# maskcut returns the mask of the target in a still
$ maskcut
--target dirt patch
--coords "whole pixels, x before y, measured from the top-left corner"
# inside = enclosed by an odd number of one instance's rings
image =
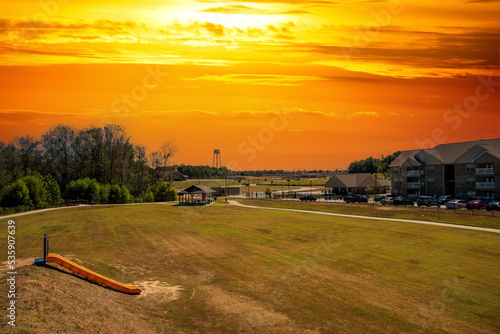
[[[26,266],[31,265],[34,263],[35,258],[20,258],[15,260],[15,265],[16,269],[19,268]],[[8,264],[8,261],[2,261],[0,264],[0,276],[7,274],[5,273],[11,271]]]
[[[169,284],[165,282],[157,281],[142,281],[138,282],[134,282],[133,284],[138,285],[142,291],[138,298],[152,298],[162,302],[170,301],[175,300],[180,298],[184,290],[181,286],[177,285],[177,286]]]

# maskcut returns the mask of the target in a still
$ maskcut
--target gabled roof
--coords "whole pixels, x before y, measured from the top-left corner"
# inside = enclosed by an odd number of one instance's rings
[[[177,193],[180,195],[187,194],[206,194],[215,193],[216,191],[206,186],[202,185],[193,185]]]
[[[497,155],[490,151],[485,151],[475,158],[474,161],[476,163],[488,163],[493,161],[500,160],[500,157]]]
[[[385,186],[388,187],[386,186],[391,186],[391,181],[386,179],[377,179],[378,184],[383,187]]]
[[[489,140],[484,140],[446,144],[442,144],[430,149],[404,151],[393,161],[389,167],[400,167],[409,159],[414,158],[422,164],[443,164],[466,163],[474,163],[474,160],[478,158],[478,156],[486,152],[490,153],[493,157],[498,157],[500,160],[500,139],[493,139]]]
[[[412,167],[419,166],[422,164],[413,156],[409,156],[401,165],[412,166]]]
[[[336,174],[329,179],[324,186],[334,188],[352,188],[361,187],[365,185],[374,185],[374,178],[372,174],[368,173],[352,173],[350,174]],[[370,178],[370,180],[366,179]]]

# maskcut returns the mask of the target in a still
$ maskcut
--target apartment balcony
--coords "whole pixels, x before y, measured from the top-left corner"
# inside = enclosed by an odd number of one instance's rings
[[[408,170],[406,174],[407,177],[409,177],[413,176],[418,177],[422,175],[424,175],[424,171],[416,170]]]
[[[494,173],[494,168],[476,168],[475,170],[475,174],[482,175],[493,175]]]
[[[412,189],[424,187],[425,184],[421,182],[408,182],[407,184],[407,188],[410,189]]]
[[[476,182],[476,184],[475,188],[480,189],[494,189],[495,187],[495,183],[493,182]]]

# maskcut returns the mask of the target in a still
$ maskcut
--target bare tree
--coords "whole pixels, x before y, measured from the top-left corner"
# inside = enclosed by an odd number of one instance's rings
[[[146,146],[137,145],[134,147],[135,169],[137,176],[137,193],[140,194],[143,192],[145,183],[145,178],[148,166],[147,167],[147,163]]]
[[[75,133],[74,129],[68,126],[61,125],[57,125],[42,136],[42,141],[43,153],[45,160],[48,164],[49,173],[55,177],[59,184],[67,184],[72,178],[74,159],[75,161],[74,142]]]
[[[162,179],[165,180],[165,176],[167,175],[168,176],[167,181],[171,183],[171,179],[172,173],[168,174],[168,167],[170,167],[172,159],[178,151],[178,147],[174,139],[170,139],[163,143],[162,144],[159,152],[160,154],[161,163],[162,171]]]
[[[153,174],[155,181],[156,186],[160,180],[162,182],[166,180],[169,182],[171,181],[171,173],[168,173],[168,169],[170,166],[173,158],[177,152],[178,148],[176,143],[174,139],[170,139],[164,142],[163,142],[159,150],[154,152],[150,156],[150,164],[153,169]]]
[[[16,149],[18,154],[20,158],[21,165],[24,170],[24,176],[31,175],[34,171],[39,171],[42,158],[42,153],[40,147],[41,142],[33,137],[27,135],[20,137],[15,137],[12,143]]]
[[[157,186],[160,178],[160,172],[161,162],[160,153],[157,151],[151,153],[149,159],[150,165],[152,169],[152,173],[154,181],[154,185]]]

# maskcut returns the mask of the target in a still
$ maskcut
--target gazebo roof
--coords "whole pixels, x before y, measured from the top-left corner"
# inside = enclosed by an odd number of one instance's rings
[[[216,191],[206,186],[202,185],[193,185],[177,193],[180,195],[189,194],[208,194],[215,193]]]

